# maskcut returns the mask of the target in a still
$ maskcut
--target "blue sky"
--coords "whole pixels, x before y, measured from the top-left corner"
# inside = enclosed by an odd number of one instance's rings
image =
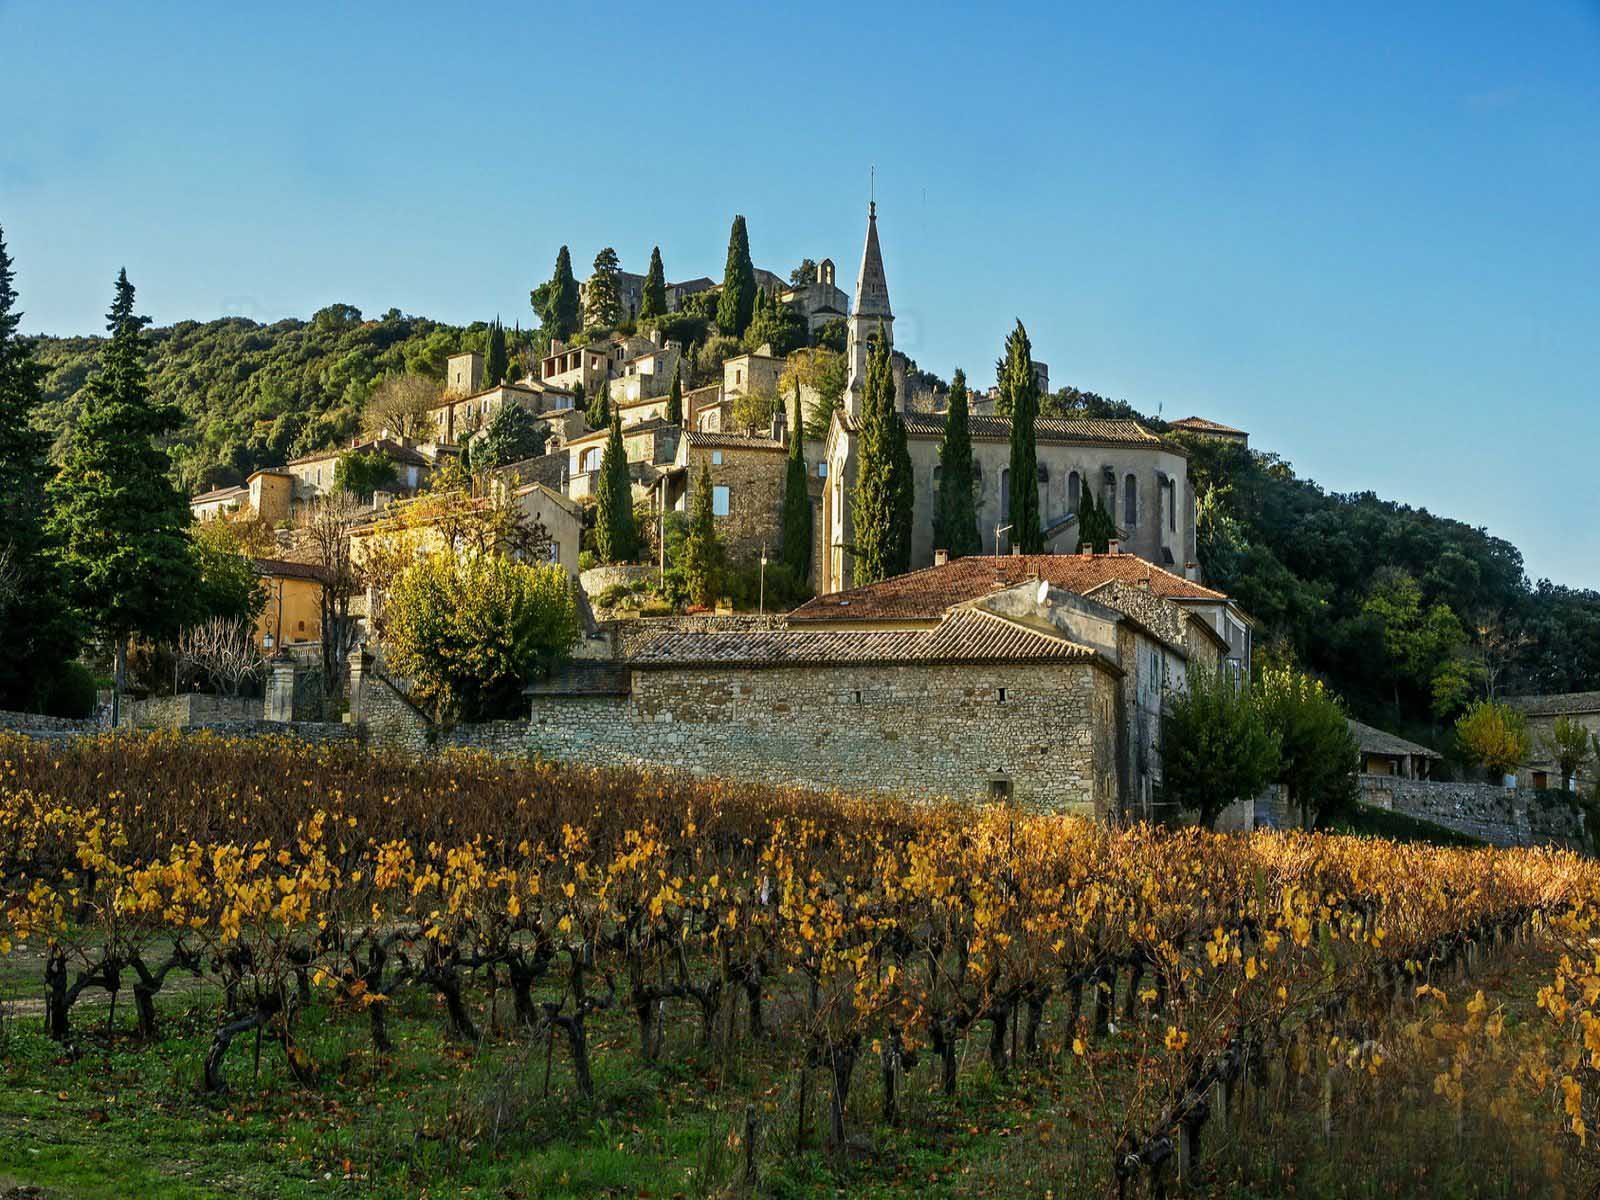
[[[117,266],[126,265],[154,319],[303,316],[333,300],[454,320],[531,318],[526,296],[566,242],[581,270],[609,243],[635,271],[659,242],[671,278],[720,273],[731,216],[746,214],[757,263],[786,273],[801,257],[834,257],[848,286],[860,255],[869,165],[874,164],[898,345],[941,375],[960,364],[985,385],[1011,320],[1022,317],[1056,384],[1073,383],[1173,417],[1197,413],[1237,425],[1330,489],[1371,490],[1487,527],[1523,548],[1531,575],[1600,588],[1600,525],[1592,497],[1600,408],[1600,4],[1093,5],[812,5],[282,4],[270,6],[1,1],[0,211],[32,332],[98,332]]]

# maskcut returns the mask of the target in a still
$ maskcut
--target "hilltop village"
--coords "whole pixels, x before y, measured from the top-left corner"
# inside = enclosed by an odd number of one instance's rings
[[[872,203],[851,294],[838,286],[833,259],[809,260],[786,278],[750,264],[742,217],[735,222],[726,277],[667,282],[657,251],[646,275],[624,272],[608,249],[580,285],[563,247],[554,278],[533,294],[549,338],[515,359],[497,322],[486,346],[449,355],[441,387],[415,387],[360,439],[288,460],[190,498],[195,520],[252,523],[277,532],[256,565],[270,586],[256,637],[282,654],[325,652],[324,621],[341,621],[354,665],[349,710],[381,735],[423,749],[448,732],[385,660],[381,633],[387,586],[419,552],[460,544],[463,504],[525,534],[518,552],[557,565],[578,581],[582,629],[562,666],[527,682],[531,721],[494,735],[511,748],[593,763],[646,764],[766,780],[975,798],[1006,798],[1108,818],[1175,816],[1162,776],[1165,715],[1195,669],[1241,684],[1251,678],[1255,621],[1233,598],[1207,583],[1198,559],[1192,450],[1208,444],[1248,448],[1247,432],[1199,415],[1162,424],[1090,412],[1040,412],[1050,379],[1019,322],[991,389],[930,377],[894,345],[895,315]],[[1351,721],[1362,775],[1421,779],[1439,756],[1426,747]],[[305,512],[342,496],[340,554],[306,553]],[[1548,786],[1559,766],[1533,751],[1517,766],[1527,786]],[[326,603],[332,578],[346,578],[344,606]],[[1573,706],[1544,698],[1546,723]],[[1232,818],[1255,820],[1248,802]]]

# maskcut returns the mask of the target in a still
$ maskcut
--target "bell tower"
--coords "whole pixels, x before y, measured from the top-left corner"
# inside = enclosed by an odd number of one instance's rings
[[[869,202],[868,226],[852,309],[847,324],[847,358],[848,382],[844,399],[845,408],[852,418],[859,418],[871,344],[881,336],[892,350],[893,313],[891,309],[876,224],[875,200]]]

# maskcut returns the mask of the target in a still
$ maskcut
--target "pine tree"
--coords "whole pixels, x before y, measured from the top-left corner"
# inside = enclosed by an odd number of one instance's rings
[[[31,423],[31,415],[43,402],[41,385],[46,371],[34,360],[32,343],[18,336],[22,313],[16,310],[13,267],[0,230],[0,622],[6,630],[7,646],[0,658],[0,708],[37,708],[77,647],[74,627],[60,592],[60,581],[47,556],[44,524],[48,437]]]
[[[613,412],[609,436],[602,458],[598,483],[595,531],[595,547],[600,561],[611,563],[631,562],[638,554],[638,541],[633,509],[632,486],[621,430],[620,413]]]
[[[681,361],[675,367],[666,410],[665,418],[669,423],[681,426],[684,424],[683,395],[681,376]]]
[[[47,487],[53,506],[49,527],[73,600],[88,624],[114,645],[116,707],[125,683],[128,644],[136,634],[156,639],[174,634],[191,615],[198,579],[193,550],[185,531],[190,518],[186,500],[167,478],[171,460],[157,442],[182,422],[177,408],[152,400],[146,376],[144,327],[150,319],[134,313],[134,289],[124,272],[119,272],[101,373],[91,380],[83,413],[69,440],[61,471]]]
[[[605,427],[610,417],[611,411],[609,385],[607,381],[603,379],[598,383],[588,401],[585,418],[590,429],[595,430]]]
[[[471,438],[467,446],[470,469],[475,473],[492,470],[543,455],[548,437],[547,431],[528,410],[515,403],[505,403],[500,408],[487,426]]]
[[[578,285],[574,276],[568,247],[564,245],[559,250],[552,278],[549,284],[546,306],[540,313],[545,331],[553,338],[568,339],[579,330],[581,317]]]
[[[619,261],[614,248],[606,247],[599,252],[594,261],[594,270],[588,282],[584,298],[584,323],[586,328],[614,329],[622,321],[622,307],[618,277]]]
[[[1079,552],[1090,550],[1101,554],[1108,550],[1110,539],[1116,536],[1117,530],[1109,512],[1097,502],[1093,486],[1085,480],[1078,512]]]
[[[506,337],[503,327],[498,317],[490,327],[485,367],[485,387],[494,387],[504,382],[509,368]]]
[[[813,516],[808,487],[808,473],[804,450],[804,429],[799,383],[795,387],[792,421],[790,425],[790,443],[782,515],[782,559],[792,573],[796,585],[804,586],[810,576],[813,532]]]
[[[958,369],[953,378],[940,453],[940,484],[936,504],[934,527],[935,548],[946,549],[951,559],[981,552],[981,537],[977,528],[974,467],[969,422],[969,400],[964,373]]]
[[[641,324],[647,320],[658,319],[667,316],[666,284],[659,246],[653,248],[649,266],[644,282],[638,319]]]
[[[749,247],[745,217],[737,214],[732,223],[723,284],[718,304],[716,322],[719,332],[727,336],[742,337],[752,319],[756,297],[756,282]]]
[[[1038,386],[1031,357],[1031,345],[1020,319],[1006,341],[1006,354],[1000,380],[1001,396],[1011,415],[1011,450],[1009,476],[1009,517],[1012,543],[1027,555],[1043,551],[1043,534],[1039,505],[1036,430],[1039,402]]]
[[[851,506],[854,546],[853,577],[858,587],[904,572],[909,565],[912,503],[909,455],[904,425],[896,408],[891,362],[885,339],[879,338],[874,344],[863,391],[859,462]]]
[[[690,519],[683,550],[683,570],[692,603],[709,606],[716,598],[719,582],[722,554],[715,530],[712,487],[709,465],[704,464],[691,496]]]

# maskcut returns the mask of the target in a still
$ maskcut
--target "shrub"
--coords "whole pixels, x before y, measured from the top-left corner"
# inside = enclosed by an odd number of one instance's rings
[[[66,718],[82,718],[94,715],[98,701],[95,676],[80,663],[69,660],[45,687],[41,699],[41,709],[47,715]]]
[[[1164,788],[1197,816],[1201,825],[1211,829],[1218,815],[1235,800],[1255,797],[1278,773],[1280,762],[1278,737],[1270,731],[1253,693],[1213,670],[1190,669],[1186,690],[1175,696],[1164,723],[1162,752]]]
[[[394,669],[411,680],[414,697],[431,710],[438,721],[474,720],[513,715],[520,709],[522,687],[532,676],[549,671],[564,661],[578,633],[577,605],[567,573],[558,566],[526,564],[491,556],[458,557],[440,552],[418,561],[397,580],[386,607],[385,646]]]
[[[1481,767],[1496,781],[1514,770],[1528,759],[1531,743],[1524,715],[1507,705],[1492,701],[1475,701],[1455,723],[1455,733],[1464,757],[1470,762]]]

